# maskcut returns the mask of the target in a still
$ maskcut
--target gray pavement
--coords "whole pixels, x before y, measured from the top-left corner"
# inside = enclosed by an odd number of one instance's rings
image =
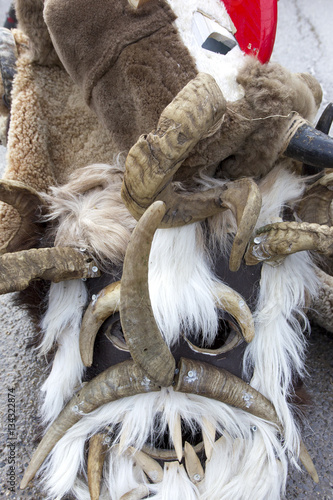
[[[34,351],[27,349],[27,344],[33,333],[33,326],[24,312],[12,303],[13,293],[6,296],[0,296],[0,380],[1,384],[0,399],[0,498],[42,500],[43,496],[34,488],[23,492],[19,491],[19,483],[31,455],[38,432],[38,389],[46,375],[46,366],[43,359],[39,359]],[[309,375],[306,381],[306,386],[312,398],[312,404],[307,413],[308,423],[304,430],[304,441],[315,463],[321,482],[316,486],[306,473],[291,470],[288,482],[286,499],[293,500],[333,499],[333,454],[332,450],[333,388],[333,338],[321,329],[315,327],[309,339],[309,349],[307,366]],[[315,75],[322,85],[324,92],[323,108],[333,97],[333,59],[331,54],[333,37],[332,24],[333,4],[332,0],[279,0],[279,23],[276,43],[273,58],[294,72],[309,72]],[[11,446],[8,426],[9,418],[8,396],[12,398],[15,396],[15,407],[16,419],[14,433],[15,447]],[[8,460],[15,453],[15,481],[14,492],[8,491]],[[0,25],[11,1],[0,0]],[[0,176],[5,166],[5,149],[0,146]]]

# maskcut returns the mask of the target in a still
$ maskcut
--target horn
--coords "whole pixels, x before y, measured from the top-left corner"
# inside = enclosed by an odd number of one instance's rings
[[[150,379],[162,386],[170,386],[173,380],[175,367],[175,360],[162,337],[154,318],[149,297],[148,280],[148,266],[150,250],[154,234],[165,213],[165,204],[161,201],[157,201],[149,207],[141,218],[133,232],[126,252],[121,283],[120,298],[120,318],[125,339],[133,359],[145,372]]]
[[[37,448],[25,473],[20,486],[23,490],[33,478],[47,456],[56,444],[71,427],[80,420],[82,416],[93,411],[106,403],[127,397],[142,393],[157,391],[159,387],[148,379],[145,373],[132,361],[126,361],[109,368],[84,385],[80,391],[75,394],[59,415],[55,421],[50,427]]]
[[[90,438],[89,443],[89,448],[87,464],[87,468],[88,484],[91,500],[99,500],[100,496],[100,488],[102,476],[103,467],[105,459],[105,455],[108,447],[104,442],[107,434],[95,434]]]
[[[39,207],[43,206],[44,201],[37,191],[30,187],[20,182],[8,180],[0,180],[0,200],[5,203],[15,208],[18,212],[21,219],[19,227],[13,235],[0,249],[0,254],[7,252],[11,252],[24,249],[24,245],[27,239],[37,232],[36,220],[36,216]]]
[[[261,418],[269,421],[279,426],[281,425],[275,410],[270,401],[244,381],[236,376],[223,369],[198,361],[181,358],[178,368],[179,372],[176,376],[174,390],[178,392],[196,394],[220,401],[229,405],[234,406]]]
[[[0,68],[4,89],[4,94],[3,98],[9,110],[11,106],[11,94],[13,82],[14,77],[16,73],[16,61],[18,56],[17,51],[15,40],[11,30],[2,27],[0,30]]]
[[[199,73],[196,78],[189,82],[163,111],[159,120],[157,130],[145,136],[141,136],[138,141],[131,149],[126,160],[126,169],[122,189],[122,195],[127,207],[134,217],[138,219],[149,205],[157,199],[164,201],[168,205],[161,227],[174,227],[201,220],[224,209],[221,205],[220,195],[223,188],[210,189],[204,192],[184,195],[176,192],[171,182],[175,174],[196,144],[202,139],[214,133],[221,124],[226,108],[226,102],[216,82],[210,75]]]
[[[28,287],[31,281],[38,279],[49,280],[55,282],[74,279],[94,277],[99,276],[98,271],[92,258],[85,254],[71,247],[51,247],[53,248],[32,249],[19,252],[3,254],[0,258],[0,273],[1,277],[0,286],[0,294],[23,290]]]
[[[119,310],[120,296],[120,282],[114,282],[99,292],[96,298],[92,300],[84,314],[81,326],[79,339],[80,353],[83,364],[87,367],[91,366],[93,359],[93,350],[96,336],[100,327],[108,317]]]
[[[323,225],[332,226],[333,224],[333,172],[326,174],[308,188],[304,194],[296,209],[297,214],[302,221],[311,223],[315,223]]]
[[[315,167],[326,168],[333,167],[333,138],[316,129],[303,119],[296,115],[291,122],[287,135],[287,145],[283,153],[286,156]]]
[[[245,256],[245,261],[247,265],[253,265],[263,261],[278,261],[283,257],[297,252],[306,250],[313,251],[329,256],[333,254],[333,227],[312,223],[282,222],[268,225],[259,229],[256,236],[252,239]]]

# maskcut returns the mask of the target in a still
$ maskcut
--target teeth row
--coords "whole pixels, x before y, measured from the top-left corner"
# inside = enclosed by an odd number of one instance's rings
[[[206,457],[208,461],[211,459],[212,454],[215,441],[216,433],[216,425],[212,422],[205,418],[203,418],[202,434]],[[181,462],[183,455],[182,439],[181,424],[181,419],[179,414],[174,420],[168,422],[169,430],[172,440],[178,461]]]

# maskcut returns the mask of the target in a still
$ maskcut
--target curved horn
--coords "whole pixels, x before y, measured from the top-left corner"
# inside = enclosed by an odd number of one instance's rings
[[[162,337],[154,318],[149,297],[148,282],[148,266],[150,250],[154,234],[165,213],[165,206],[163,202],[157,201],[150,206],[140,220],[132,234],[125,256],[120,295],[120,318],[125,339],[133,359],[146,372],[148,377],[162,386],[170,386],[173,380],[175,367],[175,360]]]
[[[102,476],[103,467],[105,459],[105,455],[108,447],[104,442],[106,434],[96,434],[90,438],[89,443],[89,448],[87,464],[87,468],[88,484],[91,500],[99,500],[100,496],[100,487]]]
[[[138,219],[149,205],[157,199],[164,201],[168,205],[161,227],[177,226],[200,220],[219,212],[222,208],[220,198],[221,188],[207,190],[206,192],[184,195],[177,193],[171,183],[173,177],[193,148],[200,140],[214,133],[220,125],[226,109],[225,99],[212,76],[200,72],[197,77],[188,83],[162,112],[156,131],[140,138],[130,151],[126,160],[126,168],[122,190],[122,195],[126,205],[134,217]]]
[[[71,247],[51,247],[53,248],[32,249],[19,252],[3,254],[0,258],[0,294],[23,290],[28,287],[31,281],[38,279],[49,280],[55,282],[74,279],[83,278],[95,277],[99,275],[94,262],[91,257]]]
[[[56,444],[63,436],[68,429],[69,429],[85,415],[105,404],[122,398],[142,393],[157,391],[160,388],[155,384],[146,378],[146,374],[132,361],[126,361],[115,366],[110,367],[85,385],[82,388],[69,402],[49,429],[41,441],[34,454],[22,480],[20,487],[24,489],[33,478],[47,456]]]
[[[174,390],[178,392],[197,394],[203,396],[223,402],[241,409],[263,419],[267,420],[279,426],[281,425],[273,405],[261,394],[241,379],[225,370],[202,362],[181,358],[178,368],[179,372],[176,376]]]
[[[297,160],[312,166],[323,168],[333,167],[333,138],[316,129],[297,115],[295,116],[291,123],[288,133],[287,145],[283,153],[286,156]]]
[[[2,27],[0,30],[0,68],[4,89],[4,100],[8,108],[12,107],[11,106],[11,93],[13,82],[14,77],[16,72],[16,61],[18,56],[17,51],[15,40],[11,31],[11,30]]]
[[[0,201],[12,206],[18,211],[21,219],[20,225],[9,241],[6,242],[0,249],[0,254],[7,252],[11,252],[24,249],[24,244],[32,235],[36,233],[36,215],[39,207],[43,206],[44,202],[41,196],[32,188],[20,182],[8,180],[0,180]]]
[[[245,301],[241,295],[231,288],[224,284],[217,283],[215,287],[216,305],[227,312],[235,318],[241,329],[244,338],[247,343],[251,342],[253,340],[255,332],[254,322],[252,314]]]
[[[282,222],[268,225],[259,229],[256,235],[251,242],[245,256],[245,261],[247,265],[256,265],[258,262],[279,260],[280,258],[297,252],[306,250],[315,251],[328,256],[333,254],[333,227],[318,224],[291,222]]]
[[[99,329],[107,318],[119,310],[120,298],[120,282],[114,282],[100,291],[95,299],[91,301],[84,314],[81,326],[79,341],[80,351],[82,361],[86,367],[90,367],[93,360],[93,352],[95,339]]]
[[[326,174],[308,188],[303,196],[296,209],[298,215],[303,222],[315,223],[323,225],[332,226],[333,224],[333,172]]]

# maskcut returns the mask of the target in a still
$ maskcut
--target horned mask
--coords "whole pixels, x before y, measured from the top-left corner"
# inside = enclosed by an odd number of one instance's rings
[[[53,353],[52,368],[43,385],[42,414],[46,430],[26,470],[21,487],[40,480],[47,498],[107,499],[118,500],[149,498],[172,500],[279,499],[284,491],[289,461],[300,461],[316,482],[319,478],[301,436],[295,409],[295,388],[304,371],[306,313],[317,301],[323,278],[331,280],[329,269],[332,252],[332,184],[333,146],[325,123],[315,130],[311,125],[321,101],[321,87],[310,74],[292,74],[277,64],[268,63],[267,46],[245,55],[230,8],[219,0],[121,0],[104,2],[55,0],[16,2],[20,30],[4,36],[3,67],[9,68],[3,80],[11,115],[8,136],[9,164],[0,188],[2,204],[1,271],[0,293],[21,291],[21,301],[27,301],[27,289],[48,297],[39,326],[41,332],[40,353]],[[316,176],[305,176],[300,162],[315,168]],[[17,131],[22,129],[27,141],[17,141]],[[272,16],[276,14],[276,2],[269,2]]]

